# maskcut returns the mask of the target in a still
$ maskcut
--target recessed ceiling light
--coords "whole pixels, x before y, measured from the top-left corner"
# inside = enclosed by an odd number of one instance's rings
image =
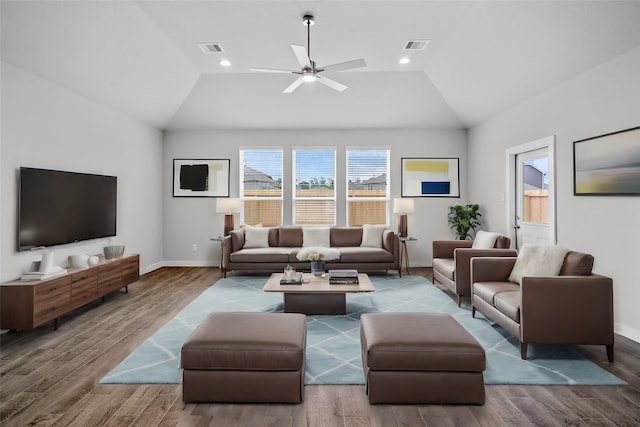
[[[229,67],[231,65],[230,61],[226,60],[228,59],[224,59],[220,61],[220,65],[225,67]]]
[[[410,58],[406,57],[402,57],[399,61],[399,63],[404,65],[409,63],[411,62]]]

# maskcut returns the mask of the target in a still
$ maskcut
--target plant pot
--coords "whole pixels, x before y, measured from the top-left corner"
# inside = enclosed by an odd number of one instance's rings
[[[314,276],[320,277],[325,272],[324,268],[325,266],[325,262],[323,261],[311,261],[311,271]]]

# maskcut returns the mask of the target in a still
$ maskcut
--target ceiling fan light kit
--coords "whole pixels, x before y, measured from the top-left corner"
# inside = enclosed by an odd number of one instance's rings
[[[300,70],[289,70],[262,68],[250,68],[250,71],[274,73],[286,73],[295,74],[299,76],[294,82],[283,91],[283,93],[291,93],[304,82],[308,83],[316,81],[337,91],[341,92],[348,88],[347,86],[319,74],[326,71],[340,71],[363,67],[367,66],[364,59],[353,60],[320,67],[316,67],[315,61],[312,61],[310,55],[310,27],[314,25],[315,21],[313,16],[306,13],[303,17],[303,23],[307,28],[307,47],[299,45],[292,45],[292,48],[301,68]]]

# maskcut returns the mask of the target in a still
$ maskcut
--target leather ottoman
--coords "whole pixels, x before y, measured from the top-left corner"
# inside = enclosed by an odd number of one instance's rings
[[[302,402],[304,387],[306,332],[306,316],[298,313],[272,313],[223,312],[210,314],[194,331],[183,345],[181,352],[181,365],[183,369],[183,402],[263,402],[296,403]]]
[[[464,404],[483,404],[485,399],[483,372],[486,367],[485,352],[481,346],[454,318],[447,314],[417,313],[366,313],[361,316],[361,333],[362,359],[368,398],[370,403],[413,403]]]

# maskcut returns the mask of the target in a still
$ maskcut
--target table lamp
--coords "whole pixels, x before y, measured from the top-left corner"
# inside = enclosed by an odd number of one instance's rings
[[[400,237],[408,237],[408,228],[407,213],[414,213],[414,200],[407,198],[394,198],[394,206],[393,213],[399,214],[398,219],[398,233]]]
[[[225,213],[224,232],[224,236],[229,235],[230,231],[234,229],[234,218],[233,214],[241,212],[242,203],[240,198],[218,198],[216,201],[216,213]]]

